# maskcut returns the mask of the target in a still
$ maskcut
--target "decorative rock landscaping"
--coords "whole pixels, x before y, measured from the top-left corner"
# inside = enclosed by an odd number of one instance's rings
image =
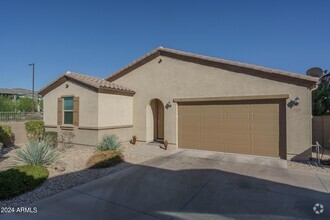
[[[62,191],[107,175],[114,173],[137,164],[141,163],[159,156],[170,154],[175,149],[170,149],[166,150],[162,149],[160,144],[147,144],[139,142],[135,145],[124,143],[121,149],[125,162],[119,164],[113,167],[98,169],[86,169],[86,163],[89,157],[95,153],[96,147],[76,145],[65,149],[60,149],[60,156],[58,161],[48,167],[49,173],[49,177],[44,184],[32,191],[23,194],[11,199],[0,201],[0,206],[4,207],[7,206],[16,207],[26,205],[35,201],[45,198]],[[0,171],[5,170],[14,165],[13,161],[11,159],[17,149],[10,149],[12,150],[1,154]]]

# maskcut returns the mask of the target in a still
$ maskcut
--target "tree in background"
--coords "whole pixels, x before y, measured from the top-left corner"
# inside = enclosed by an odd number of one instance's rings
[[[330,115],[330,76],[329,72],[327,75],[327,71],[324,71],[324,75],[320,78],[320,82],[318,88],[312,92],[312,111],[314,116]]]
[[[16,103],[11,99],[7,97],[3,96],[0,96],[0,112],[14,112],[16,107]]]
[[[37,102],[32,100],[32,99],[27,97],[23,97],[17,100],[17,110],[23,112],[32,112],[32,103],[34,106],[34,110],[37,111]]]
[[[39,102],[40,111],[43,111],[43,100],[42,98]]]

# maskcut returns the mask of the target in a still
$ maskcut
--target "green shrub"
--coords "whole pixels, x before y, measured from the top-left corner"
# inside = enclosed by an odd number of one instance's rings
[[[32,190],[40,185],[47,179],[49,174],[47,169],[42,166],[26,165],[24,166],[18,166],[5,171],[0,172],[0,200],[8,199],[28,191]]]
[[[25,122],[25,128],[27,132],[27,137],[30,139],[38,139],[42,138],[44,131],[44,123],[45,122],[36,120],[34,121],[29,121]]]
[[[42,140],[43,141],[33,140],[29,140],[27,144],[26,145],[26,149],[22,148],[17,150],[16,152],[16,156],[13,158],[17,161],[16,162],[25,164],[30,165],[49,165],[56,161],[58,158],[58,154],[57,150],[50,146],[46,141]]]
[[[121,145],[118,140],[118,137],[115,135],[104,135],[102,139],[97,146],[97,151],[102,151],[117,150],[119,149]]]
[[[61,144],[61,147],[66,148],[71,147],[73,145],[72,142],[75,136],[76,135],[72,132],[68,131],[61,131],[59,135],[59,138],[58,139]]]
[[[11,99],[7,97],[5,97],[0,95],[0,112],[14,112],[16,107],[16,103]]]
[[[54,148],[58,146],[58,133],[53,131],[46,131],[48,132],[44,132],[43,139],[45,141],[52,147],[54,147]]]
[[[14,135],[11,130],[11,126],[7,125],[0,125],[0,142],[6,147],[11,146],[14,142]]]
[[[120,152],[116,151],[105,151],[103,152],[99,152],[91,156],[88,160],[86,164],[87,167],[90,168],[104,168],[114,166],[122,162],[124,157]]]
[[[22,112],[30,112],[37,110],[37,105],[38,105],[37,101],[32,99],[33,98],[26,97],[22,97],[17,100],[17,109]]]

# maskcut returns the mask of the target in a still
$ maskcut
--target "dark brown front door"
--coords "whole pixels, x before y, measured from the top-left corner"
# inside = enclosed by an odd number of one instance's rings
[[[156,122],[157,130],[157,136],[156,134],[157,139],[164,139],[164,107],[161,101],[157,100],[156,106],[157,116]]]

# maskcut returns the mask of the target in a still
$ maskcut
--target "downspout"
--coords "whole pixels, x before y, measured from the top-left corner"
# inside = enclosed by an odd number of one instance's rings
[[[310,144],[310,146],[309,159],[312,160],[312,152],[313,140],[312,142],[313,138],[313,130],[312,128],[313,118],[312,105],[313,107],[312,96],[312,92],[316,90],[317,88],[318,90],[319,82],[317,82],[315,87],[313,86],[309,88],[311,92],[309,94],[310,97],[309,98],[311,102],[310,107],[310,113],[311,117],[310,124],[310,141],[311,139]]]

